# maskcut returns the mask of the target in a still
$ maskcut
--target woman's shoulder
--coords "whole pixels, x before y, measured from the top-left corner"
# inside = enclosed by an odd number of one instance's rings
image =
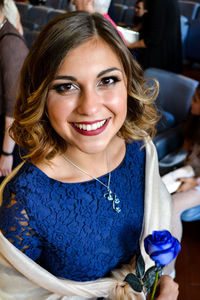
[[[124,168],[130,170],[128,171],[132,170],[134,172],[142,168],[143,169],[145,165],[146,156],[145,153],[145,147],[143,147],[143,142],[141,141],[133,141],[131,142],[127,142],[126,145],[126,154],[124,158],[124,159],[120,165],[121,169],[122,167]],[[134,169],[137,167],[139,169]]]
[[[135,153],[142,154],[146,153],[145,152],[144,142],[142,141],[130,141],[132,142],[127,142],[126,145],[126,150],[128,155],[135,155]]]
[[[10,175],[8,179],[4,189],[6,190],[10,190],[10,192],[16,193],[22,190],[26,190],[25,191],[33,189],[39,185],[43,181],[46,185],[48,179],[38,168],[28,161],[26,161],[19,166],[17,171],[17,173],[15,169]]]
[[[12,172],[2,183],[0,187],[0,204],[3,210],[8,207],[13,203],[16,205],[16,209],[21,209],[21,207],[28,207],[31,202],[33,202],[29,200],[36,198],[35,197],[36,192],[38,192],[41,179],[36,168],[32,164],[28,162],[24,162],[15,168]],[[42,197],[42,188],[40,194]]]

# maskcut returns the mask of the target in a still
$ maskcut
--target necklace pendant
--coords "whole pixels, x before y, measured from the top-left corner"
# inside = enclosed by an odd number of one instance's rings
[[[112,193],[113,194],[111,190],[108,190],[108,193],[104,194],[104,197],[109,201],[113,201],[114,197],[113,199]]]
[[[121,212],[121,209],[118,207],[116,207],[115,210],[118,214],[119,213]]]
[[[120,202],[119,198],[115,195],[114,202],[115,204],[119,204]]]
[[[120,201],[116,194],[114,193],[109,189],[107,193],[103,195],[105,196],[104,197],[109,201],[112,201],[113,205],[113,210],[118,213],[122,212],[121,211],[121,208],[117,205],[121,202]]]
[[[112,201],[113,206],[113,210],[118,213],[122,212],[121,211],[121,208],[117,205],[121,202],[120,201],[116,194],[114,193],[110,190],[111,172],[109,172],[108,184],[107,185],[105,184],[100,180],[91,175],[87,172],[85,171],[74,163],[67,157],[64,154],[62,155],[64,159],[76,168],[83,173],[87,175],[93,179],[94,179],[102,185],[107,188],[107,193],[104,194],[104,199],[105,197],[108,201]],[[1,30],[1,26],[0,24],[0,28]]]
[[[121,211],[121,208],[118,206],[117,206],[120,202],[120,201],[116,194],[114,195],[113,204],[113,210],[117,212],[118,213],[122,212]]]

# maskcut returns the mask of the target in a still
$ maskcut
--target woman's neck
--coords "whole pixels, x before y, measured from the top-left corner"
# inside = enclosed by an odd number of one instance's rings
[[[74,164],[94,177],[99,177],[103,175],[108,173],[114,169],[120,164],[124,157],[126,151],[124,142],[121,138],[117,138],[110,144],[108,149],[106,149],[100,153],[92,154],[88,154],[75,151],[66,151],[65,155],[66,155],[68,159],[72,161]],[[86,181],[91,179],[91,177],[87,175],[68,161],[61,155],[52,159],[52,165],[48,166],[43,164],[37,165],[46,175],[57,180],[65,182],[75,182]]]
[[[95,172],[95,170],[99,170],[101,174],[101,172],[106,173],[115,168],[118,164],[118,163],[121,159],[120,155],[122,151],[117,149],[122,149],[120,148],[124,146],[124,141],[120,138],[116,136],[113,139],[110,143],[103,151],[96,153],[86,153],[82,152],[75,148],[75,149],[69,147],[65,154],[69,159],[75,163],[80,167],[86,171]],[[118,157],[118,159],[115,158]]]

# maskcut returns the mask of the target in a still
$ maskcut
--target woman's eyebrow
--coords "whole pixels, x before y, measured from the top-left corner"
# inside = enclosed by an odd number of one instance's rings
[[[109,68],[100,72],[99,74],[98,72],[97,78],[98,78],[110,72],[115,71],[120,71],[122,74],[122,72],[119,68],[113,67],[111,68]]]
[[[77,78],[73,76],[63,75],[59,75],[55,77],[54,80],[64,80],[77,81]],[[97,78],[98,78],[110,72],[114,71],[118,71],[122,73],[122,72],[119,68],[113,67],[111,68],[107,68],[109,69],[104,70],[97,74]]]
[[[72,76],[63,75],[59,75],[55,77],[54,80],[64,80],[77,81],[77,79],[76,78]]]

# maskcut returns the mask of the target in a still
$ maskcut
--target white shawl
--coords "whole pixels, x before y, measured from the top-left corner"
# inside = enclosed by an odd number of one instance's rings
[[[113,291],[124,285],[123,281],[127,273],[130,273],[134,269],[127,269],[125,265],[121,270],[114,271],[112,277],[88,282],[77,282],[64,279],[59,279],[41,267],[16,248],[0,233],[0,300],[72,300],[95,299],[98,297],[104,297],[108,299],[117,299],[113,296]],[[140,243],[142,254],[145,260],[147,270],[154,263],[145,252],[143,244],[144,238],[154,230],[161,230],[165,229],[170,231],[171,223],[171,198],[159,176],[157,155],[154,144],[151,141],[146,144],[146,168],[145,191],[145,204],[143,230]],[[135,294],[132,289],[128,298],[124,296],[117,297],[118,299],[145,299],[144,294]],[[2,194],[5,184],[11,179],[21,166],[18,166],[1,186],[0,191],[0,204],[1,202]],[[117,296],[120,292],[116,292]]]

